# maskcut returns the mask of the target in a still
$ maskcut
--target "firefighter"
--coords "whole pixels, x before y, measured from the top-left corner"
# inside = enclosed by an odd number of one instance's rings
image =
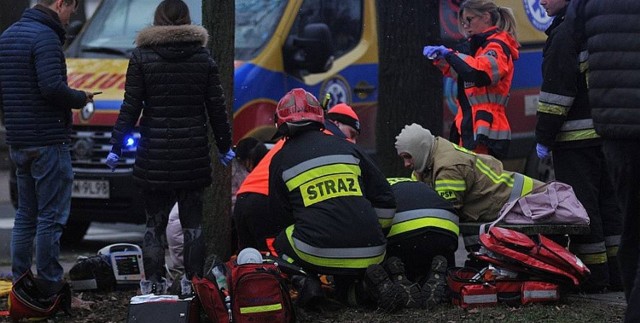
[[[586,209],[590,219],[590,233],[586,235],[572,235],[570,248],[590,269],[591,275],[581,288],[586,292],[599,292],[607,287],[614,290],[622,290],[616,255],[620,241],[622,229],[622,215],[616,200],[615,191],[608,172],[606,159],[601,149],[602,143],[594,128],[588,96],[587,77],[586,50],[581,51],[572,37],[571,25],[563,23],[569,1],[561,0],[544,0],[540,3],[554,20],[546,32],[548,36],[543,52],[543,61],[542,65],[543,77],[537,112],[536,137],[538,158],[542,159],[551,158],[555,169],[555,178],[572,186],[577,197]]]
[[[412,169],[417,179],[426,183],[432,188],[443,198],[452,203],[462,222],[489,222],[496,219],[502,206],[508,202],[530,193],[533,189],[543,185],[543,183],[521,174],[504,170],[501,162],[492,156],[476,153],[454,144],[443,138],[432,135],[430,131],[415,123],[405,127],[396,138],[395,146],[399,156],[403,159],[405,167]],[[468,236],[463,239],[468,250],[478,245],[478,236]]]
[[[359,118],[352,108],[348,105],[344,103],[339,103],[332,107],[328,112],[326,116],[328,120],[333,123],[343,132],[346,137],[346,139],[356,144],[357,137],[359,136],[361,130]]]
[[[469,150],[502,158],[506,156],[511,138],[510,126],[505,112],[514,71],[513,61],[518,59],[519,55],[518,49],[519,45],[516,40],[515,19],[511,9],[497,6],[492,0],[468,0],[461,3],[458,17],[460,30],[469,38],[463,53],[441,46],[424,46],[423,55],[430,59],[434,59],[434,63],[445,75],[456,79],[458,87],[458,109],[452,126],[450,140]]]
[[[357,146],[345,140],[323,133],[324,112],[316,98],[305,90],[298,88],[287,93],[279,102],[276,109],[278,131],[285,136],[284,146],[272,157],[269,170],[269,211],[276,216],[283,230],[275,239],[274,246],[280,257],[302,267],[309,273],[333,275],[339,295],[355,280],[362,279],[370,266],[380,264],[385,257],[386,239],[378,218],[388,219],[390,225],[395,213],[395,200],[390,187],[384,176],[367,154]],[[392,283],[384,271],[379,272],[380,267],[375,267],[374,273],[367,276],[369,288],[381,307],[393,312],[403,305],[401,296],[403,292],[401,287]]]
[[[451,203],[443,199],[431,188],[424,183],[407,178],[388,178],[394,193],[397,205],[396,212],[391,229],[387,236],[387,254],[390,260],[396,257],[400,259],[404,265],[404,270],[397,270],[400,272],[404,271],[408,280],[418,283],[422,288],[428,302],[438,303],[443,301],[446,284],[443,280],[434,279],[439,275],[443,278],[448,264],[455,265],[455,252],[458,248],[459,218]],[[393,278],[392,270],[388,270]]]

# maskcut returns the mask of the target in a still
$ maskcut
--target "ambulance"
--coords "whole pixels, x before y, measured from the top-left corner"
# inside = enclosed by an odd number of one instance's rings
[[[330,106],[343,101],[354,107],[364,127],[357,143],[370,152],[375,152],[375,130],[378,89],[378,55],[376,6],[374,0],[236,0],[235,31],[235,65],[233,115],[233,137],[234,143],[247,135],[269,140],[275,131],[273,116],[278,99],[291,89],[301,87],[321,98],[330,93]],[[109,139],[122,102],[127,65],[137,32],[151,24],[155,8],[160,0],[102,0],[91,18],[66,50],[69,85],[74,88],[98,92],[93,103],[74,113],[74,129],[72,147],[72,158],[74,173],[71,214],[64,236],[66,241],[82,240],[91,222],[144,223],[145,217],[132,180],[132,170],[139,133],[133,133],[129,138],[120,163],[114,172],[103,164],[110,149]],[[542,32],[551,21],[536,0],[497,1],[499,5],[513,8],[517,18],[522,54],[516,62],[516,69],[508,112],[513,131],[512,158],[523,169],[535,153],[533,139],[537,98],[540,84],[541,49],[545,36]],[[442,40],[452,48],[462,38],[457,28],[456,16],[460,0],[441,0],[439,10]],[[455,82],[445,79],[445,85],[443,133],[447,133],[455,112]],[[201,24],[201,0],[185,0],[191,9],[193,24]]]

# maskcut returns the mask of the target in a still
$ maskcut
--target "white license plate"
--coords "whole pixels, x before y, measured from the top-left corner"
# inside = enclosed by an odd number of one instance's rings
[[[109,199],[109,180],[74,180],[72,190],[72,197],[77,198],[88,198],[105,199]]]

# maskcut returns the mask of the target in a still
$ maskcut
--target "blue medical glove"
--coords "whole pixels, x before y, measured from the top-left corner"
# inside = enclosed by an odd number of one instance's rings
[[[548,158],[550,156],[550,152],[549,148],[543,145],[538,143],[536,146],[536,149],[537,155],[541,160],[544,159]]]
[[[446,54],[450,53],[452,50],[444,46],[440,45],[441,46],[425,46],[423,49],[423,56],[424,56],[429,59],[443,58]]]
[[[105,163],[112,171],[115,171],[116,168],[118,163],[119,157],[117,154],[110,152],[108,155],[106,160]]]
[[[235,156],[235,152],[231,149],[228,149],[230,150],[226,153],[225,154],[219,153],[219,157],[220,161],[224,166],[228,166],[228,165]]]

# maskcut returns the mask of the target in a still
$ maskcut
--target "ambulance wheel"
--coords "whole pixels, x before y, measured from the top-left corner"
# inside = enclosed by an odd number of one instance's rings
[[[66,225],[64,229],[63,234],[61,238],[61,243],[67,245],[73,244],[82,241],[91,223],[89,222],[84,222],[72,220],[69,220]]]

